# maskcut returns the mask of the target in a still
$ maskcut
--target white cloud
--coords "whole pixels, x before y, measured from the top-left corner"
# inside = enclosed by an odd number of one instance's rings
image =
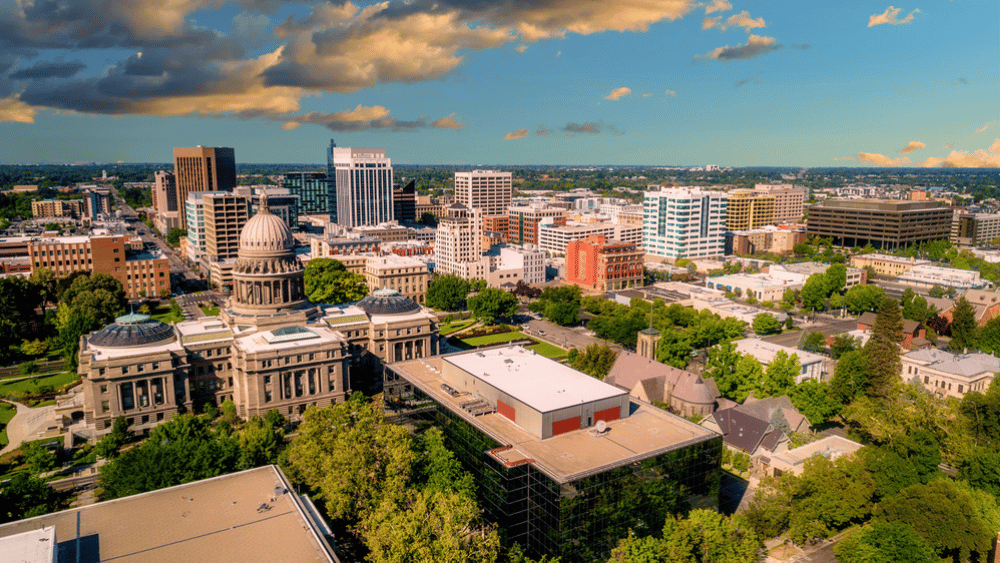
[[[861,160],[869,162],[876,166],[883,167],[896,166],[900,166],[911,163],[909,157],[902,157],[894,159],[878,153],[866,153],[862,152],[858,155]]]
[[[35,109],[18,99],[16,95],[5,98],[0,98],[0,122],[34,123],[34,116],[38,113]]]
[[[610,100],[618,100],[632,93],[631,89],[627,87],[621,87],[615,89],[610,93],[603,99]]]
[[[465,124],[459,122],[455,119],[456,113],[453,112],[435,122],[431,125],[436,128],[449,129],[461,129],[465,127]]]
[[[1000,138],[998,138],[986,149],[979,149],[970,154],[966,151],[953,150],[949,155],[943,158],[931,157],[926,160],[922,163],[922,167],[934,167],[939,166],[945,168],[1000,168]]]
[[[908,154],[917,150],[925,148],[928,146],[924,143],[919,141],[910,141],[907,146],[901,149],[896,152],[903,154]]]
[[[886,24],[895,25],[908,24],[912,22],[915,14],[921,11],[916,8],[901,20],[897,18],[902,9],[889,6],[884,13],[880,14],[871,15],[869,20],[868,27]]]
[[[732,5],[726,0],[715,0],[710,4],[705,4],[705,13],[707,14],[712,13],[718,11],[727,11],[732,9]]]
[[[702,21],[701,26],[703,30],[718,27],[721,31],[725,31],[730,27],[742,27],[747,34],[753,29],[766,27],[763,17],[751,18],[749,12],[745,10],[737,14],[728,17],[723,24],[722,16],[712,17],[705,17]]]
[[[734,46],[726,46],[717,48],[704,55],[696,55],[694,59],[696,61],[703,59],[711,59],[723,61],[747,59],[754,58],[758,56],[766,54],[771,51],[782,48],[782,45],[777,43],[774,37],[759,36],[751,34],[748,38],[748,43]]]
[[[666,89],[665,94],[671,96],[676,96],[676,92],[671,90],[667,90]]]
[[[504,140],[512,140],[522,138],[528,135],[528,129],[523,128],[513,132],[509,132],[504,136]]]

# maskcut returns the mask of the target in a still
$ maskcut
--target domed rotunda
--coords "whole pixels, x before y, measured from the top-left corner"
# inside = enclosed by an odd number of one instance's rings
[[[294,251],[295,241],[290,229],[280,217],[271,213],[267,204],[267,198],[263,195],[258,213],[248,221],[241,232],[238,256],[233,268],[233,291],[227,316],[241,324],[273,324],[269,322],[258,322],[269,316],[278,322],[288,322],[288,318],[279,318],[302,311],[310,306],[304,293],[304,270]]]

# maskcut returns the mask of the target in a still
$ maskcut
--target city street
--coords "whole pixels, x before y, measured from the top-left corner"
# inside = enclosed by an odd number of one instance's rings
[[[826,336],[834,336],[841,333],[857,329],[857,320],[853,318],[841,319],[830,317],[822,314],[821,316],[815,317],[807,324],[797,324],[802,330],[794,330],[775,335],[765,337],[761,340],[785,346],[796,348],[800,339],[805,337],[809,332],[820,332]]]
[[[152,244],[162,251],[170,264],[171,284],[175,293],[195,291],[206,287],[204,282],[188,265],[166,241],[152,233],[144,223],[136,220],[133,225],[137,233],[146,244]],[[116,199],[116,203],[124,217],[137,217],[136,213],[124,200]]]
[[[622,350],[617,344],[605,341],[587,334],[585,329],[581,327],[574,328],[562,327],[545,320],[531,320],[525,323],[528,327],[524,332],[538,339],[565,349],[575,348],[582,351],[591,344],[608,344],[613,350]]]

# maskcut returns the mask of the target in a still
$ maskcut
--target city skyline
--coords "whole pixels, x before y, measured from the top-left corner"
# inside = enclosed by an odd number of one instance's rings
[[[235,146],[241,163],[322,163],[331,137],[342,147],[382,148],[398,163],[457,164],[548,164],[780,166],[1000,166],[995,64],[1000,54],[995,38],[996,4],[984,2],[847,3],[834,8],[789,2],[762,5],[732,0],[669,0],[605,3],[594,0],[493,4],[449,2],[327,3],[209,2],[201,0],[180,4],[128,3],[109,10],[90,7],[55,12],[40,4],[4,1],[0,15],[0,135],[12,140],[0,152],[0,163],[79,162],[167,162],[173,146]]]

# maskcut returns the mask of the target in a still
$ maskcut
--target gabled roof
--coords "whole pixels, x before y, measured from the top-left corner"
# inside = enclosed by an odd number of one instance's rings
[[[768,423],[776,411],[781,408],[792,431],[799,431],[811,429],[807,419],[794,407],[788,396],[773,397],[757,399],[751,394],[743,404],[733,408]]]
[[[715,412],[712,416],[718,425],[723,435],[724,443],[752,455],[772,428],[769,423],[732,408]]]
[[[606,382],[628,390],[635,388],[636,384],[643,380],[662,376],[672,386],[686,371],[661,363],[650,360],[635,353],[622,350],[618,355],[613,365],[605,379]]]

